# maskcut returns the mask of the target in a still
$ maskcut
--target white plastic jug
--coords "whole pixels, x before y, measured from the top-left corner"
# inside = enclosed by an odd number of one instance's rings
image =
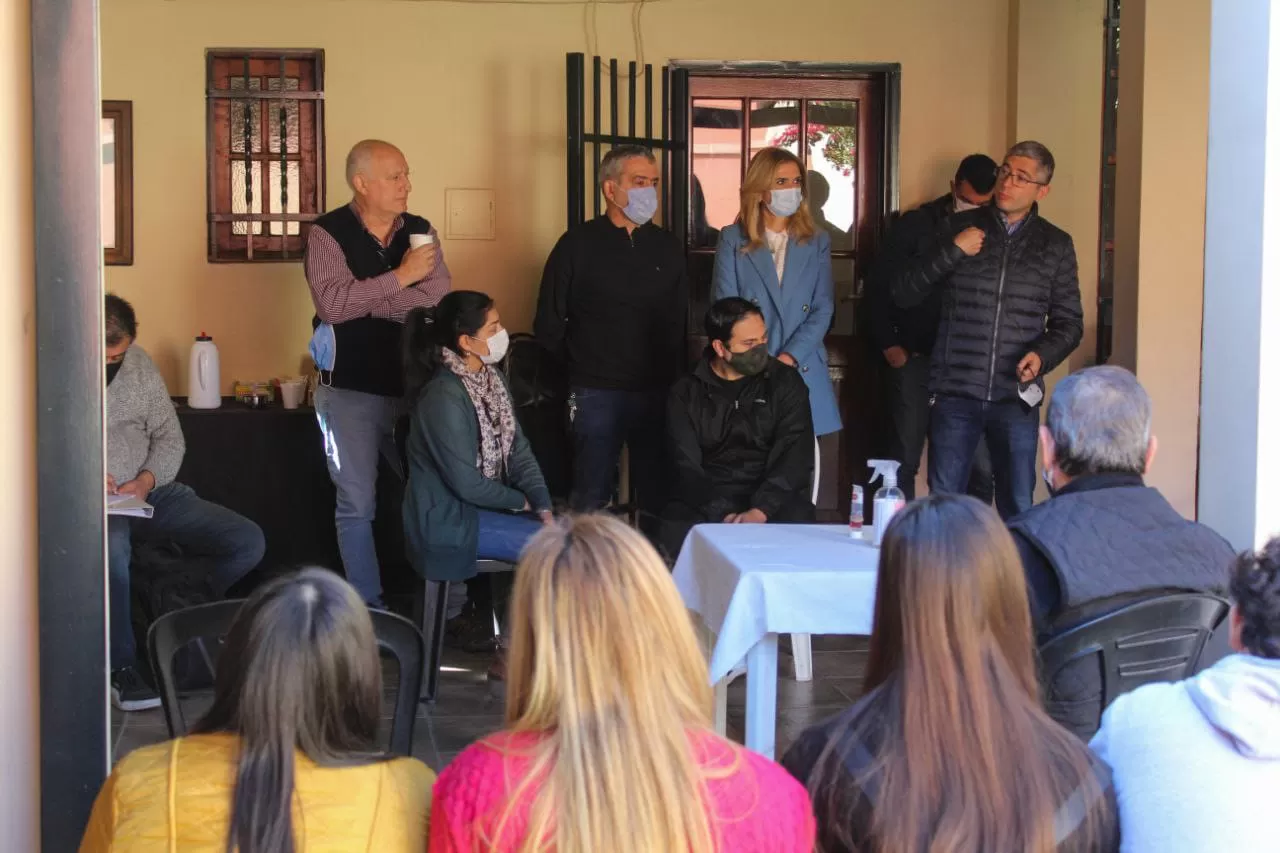
[[[191,352],[189,366],[188,406],[195,409],[215,409],[221,406],[219,353],[211,337],[202,332],[195,340]]]

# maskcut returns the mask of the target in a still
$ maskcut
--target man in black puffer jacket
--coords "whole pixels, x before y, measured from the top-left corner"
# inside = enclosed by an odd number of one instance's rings
[[[811,492],[814,470],[814,435],[807,388],[797,371],[769,356],[766,327],[760,309],[748,300],[731,297],[717,301],[708,311],[705,323],[709,343],[706,356],[672,388],[667,409],[667,432],[676,469],[676,487],[662,517],[661,543],[671,559],[677,556],[689,529],[696,523],[813,522],[815,515]]]
[[[904,309],[923,302],[935,288],[943,288],[941,320],[934,349],[930,386],[933,397],[930,426],[928,479],[931,492],[964,493],[977,444],[985,435],[990,450],[999,512],[1005,519],[1032,507],[1039,408],[1043,395],[1043,375],[1063,362],[1081,341],[1083,326],[1075,250],[1070,236],[1038,215],[1037,203],[1047,195],[1055,164],[1051,153],[1038,142],[1021,142],[1011,148],[998,172],[994,207],[954,214],[948,219],[931,248],[896,268],[891,284],[895,302]]]

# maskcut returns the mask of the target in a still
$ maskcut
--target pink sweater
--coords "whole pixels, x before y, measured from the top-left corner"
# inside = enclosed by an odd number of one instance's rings
[[[694,736],[699,764],[709,770],[737,765],[737,772],[722,778],[708,778],[707,785],[713,809],[713,831],[718,833],[722,853],[812,853],[815,839],[815,820],[807,792],[795,779],[775,763],[709,733]],[[433,853],[503,853],[516,849],[524,834],[534,791],[525,796],[508,822],[499,846],[493,848],[481,847],[481,839],[492,836],[507,807],[509,792],[519,783],[531,760],[520,754],[536,742],[536,736],[500,733],[472,745],[455,759],[436,781],[432,804],[429,851]]]

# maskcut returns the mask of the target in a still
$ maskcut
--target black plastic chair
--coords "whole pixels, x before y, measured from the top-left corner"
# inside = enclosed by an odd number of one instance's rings
[[[150,663],[157,680],[167,727],[172,738],[187,734],[188,726],[182,713],[173,665],[176,653],[188,644],[197,643],[212,671],[216,670],[226,636],[243,601],[229,600],[204,604],[171,612],[158,618],[149,629],[147,645]],[[389,612],[371,610],[370,614],[379,647],[388,651],[397,661],[399,676],[395,709],[390,731],[390,752],[406,756],[411,755],[419,692],[421,687],[425,650],[422,635],[410,621]]]
[[[425,580],[415,603],[415,610],[427,648],[421,700],[434,704],[437,696],[446,623],[448,598],[451,582]],[[477,573],[483,575],[514,571],[516,565],[503,561],[481,559],[476,562]]]
[[[1057,699],[1056,690],[1065,671],[1070,668],[1078,675],[1083,671],[1101,673],[1101,706],[1097,710],[1097,718],[1120,695],[1148,683],[1178,681],[1194,673],[1207,641],[1226,616],[1230,603],[1216,596],[1196,593],[1180,593],[1159,596],[1137,602],[1073,628],[1049,640],[1039,650],[1041,680],[1050,703]],[[1078,724],[1070,725],[1083,737],[1093,732],[1083,732]]]

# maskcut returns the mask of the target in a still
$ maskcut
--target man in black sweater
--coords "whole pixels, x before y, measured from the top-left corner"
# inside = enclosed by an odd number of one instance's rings
[[[1013,146],[998,171],[994,206],[952,215],[930,248],[896,270],[891,284],[895,303],[906,309],[922,303],[939,287],[942,295],[941,319],[933,355],[930,389],[933,396],[929,441],[929,486],[932,493],[963,493],[976,450],[984,436],[990,449],[998,510],[1005,519],[1030,508],[1033,501],[1039,408],[1043,395],[1043,375],[1062,363],[1079,344],[1084,329],[1074,246],[1070,236],[1038,215],[1038,204],[1049,192],[1055,161],[1046,147],[1030,140]]]
[[[813,522],[815,515],[811,492],[814,473],[813,427],[807,388],[799,373],[769,356],[766,326],[759,308],[748,300],[733,296],[713,303],[704,320],[709,348],[692,373],[681,379],[672,389],[668,407],[667,430],[677,476],[672,498],[663,513],[662,544],[670,559],[677,556],[689,529],[696,523]]]
[[[971,154],[960,162],[948,193],[903,214],[889,230],[869,282],[865,301],[866,331],[874,349],[883,358],[883,385],[885,405],[891,423],[888,457],[900,462],[899,483],[909,500],[914,497],[915,480],[928,431],[929,417],[929,385],[931,357],[939,324],[941,293],[935,290],[920,304],[906,309],[894,304],[891,289],[894,272],[931,246],[951,215],[985,206],[993,195],[997,164],[985,154]],[[989,464],[975,464],[969,493],[989,504],[992,500]]]
[[[548,351],[566,360],[570,379],[569,411],[574,447],[574,469],[571,505],[576,512],[604,508],[611,499],[619,455],[624,442],[629,449],[630,471],[644,525],[648,530],[664,499],[665,456],[662,441],[667,388],[684,369],[688,290],[683,249],[673,235],[649,222],[658,209],[659,168],[651,152],[639,146],[616,146],[605,156],[600,166],[600,181],[607,208],[604,215],[570,229],[560,239],[546,262],[534,326],[536,338]]]

